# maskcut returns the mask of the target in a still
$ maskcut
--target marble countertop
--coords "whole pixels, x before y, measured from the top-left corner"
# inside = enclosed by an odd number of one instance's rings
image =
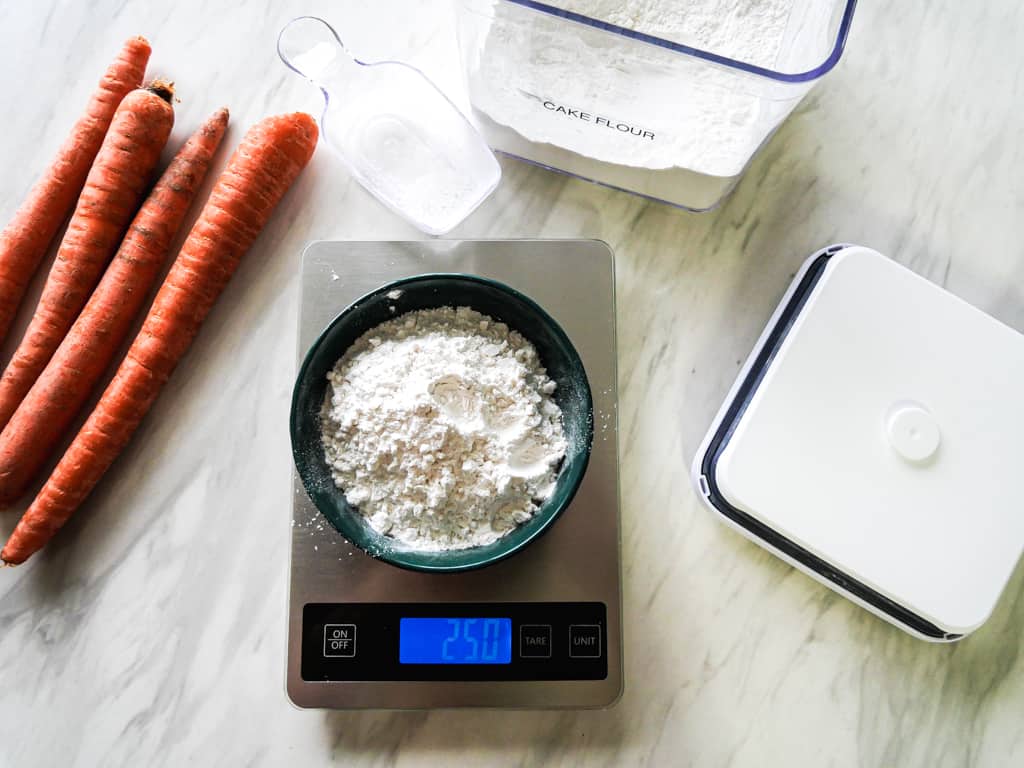
[[[713,213],[694,215],[507,160],[501,187],[452,237],[591,237],[606,240],[617,254],[626,689],[610,711],[346,713],[296,710],[284,695],[285,622],[291,465],[285,416],[294,372],[299,253],[310,239],[413,239],[421,236],[367,196],[322,148],[240,269],[128,451],[54,543],[24,567],[0,571],[0,764],[15,765],[449,765],[457,759],[473,765],[940,766],[1024,764],[1024,571],[1020,568],[987,626],[957,645],[924,644],[872,617],[726,529],[701,507],[688,481],[688,465],[715,410],[795,270],[812,250],[839,239],[874,246],[1019,330],[1024,330],[1024,95],[1024,8],[1017,3],[908,0],[900,4],[860,3],[845,60],[772,139],[726,204]],[[443,0],[176,3],[44,0],[0,5],[0,100],[5,116],[0,217],[6,221],[65,133],[120,40],[143,32],[155,45],[151,70],[177,82],[177,140],[222,103],[232,108],[231,145],[260,115],[318,105],[315,92],[281,66],[274,55],[275,33],[287,19],[305,12],[332,17],[362,56],[410,58],[457,96],[459,77],[450,5]],[[0,533],[13,528],[18,509],[0,512]]]

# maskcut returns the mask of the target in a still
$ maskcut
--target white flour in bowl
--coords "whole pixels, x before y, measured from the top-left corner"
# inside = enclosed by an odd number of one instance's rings
[[[566,446],[561,411],[552,397],[556,386],[540,363],[535,348],[517,332],[467,307],[423,310],[402,315],[363,334],[328,374],[329,385],[322,413],[322,443],[336,484],[374,529],[418,550],[460,549],[491,543],[531,518],[542,501],[550,496]]]
[[[505,2],[494,4],[485,34],[463,36],[471,99],[476,109],[530,141],[558,146],[597,160],[635,168],[658,169],[681,168],[715,176],[730,177],[739,174],[752,154],[799,100],[788,94],[776,95],[765,85],[754,85],[752,76],[652,45],[639,42]],[[768,69],[777,65],[785,44],[790,59],[804,61],[804,51],[819,44],[810,29],[824,29],[825,20],[813,8],[791,24],[795,0],[547,0],[549,5]]]

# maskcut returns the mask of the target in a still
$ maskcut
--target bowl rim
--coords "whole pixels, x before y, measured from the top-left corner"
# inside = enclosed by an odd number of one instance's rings
[[[339,311],[317,336],[306,351],[295,377],[289,411],[289,429],[293,464],[308,498],[336,532],[353,546],[372,558],[409,571],[429,573],[461,573],[480,569],[501,562],[522,551],[548,531],[572,503],[586,475],[592,453],[594,434],[593,394],[583,361],[571,340],[557,321],[535,301],[517,289],[496,279],[464,272],[426,272],[389,281],[361,295]],[[585,411],[588,415],[584,444],[577,476],[558,506],[541,525],[514,545],[487,557],[461,564],[439,564],[404,560],[402,554],[431,554],[427,551],[408,550],[372,551],[340,530],[318,501],[319,492],[314,492],[307,481],[306,464],[313,460],[299,446],[298,408],[300,385],[308,379],[314,355],[339,323],[372,297],[398,290],[410,284],[438,279],[471,282],[504,292],[529,307],[570,352],[572,360],[581,373],[585,397]],[[482,546],[453,551],[470,552]],[[453,306],[442,302],[438,307]]]

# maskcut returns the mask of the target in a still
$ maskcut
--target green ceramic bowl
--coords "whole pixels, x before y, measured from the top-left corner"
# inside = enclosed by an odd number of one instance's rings
[[[344,537],[370,555],[400,567],[427,572],[454,572],[479,568],[496,562],[521,550],[551,526],[575,496],[589,461],[593,435],[592,396],[583,364],[565,333],[545,311],[524,295],[497,281],[464,274],[426,274],[389,283],[357,300],[334,319],[309,349],[298,374],[292,397],[290,424],[293,457],[306,491],[319,510]],[[488,546],[437,552],[416,551],[372,529],[334,484],[322,447],[320,415],[327,388],[327,374],[361,334],[398,315],[411,311],[444,306],[468,306],[508,325],[533,343],[548,374],[557,382],[555,398],[562,411],[568,446],[553,493],[530,520]],[[395,300],[387,296],[394,291],[402,291]]]

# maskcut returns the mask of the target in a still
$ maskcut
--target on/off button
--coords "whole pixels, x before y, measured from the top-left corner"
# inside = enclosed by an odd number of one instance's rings
[[[327,624],[324,628],[324,645],[323,656],[328,657],[353,658],[356,654],[356,624]]]

